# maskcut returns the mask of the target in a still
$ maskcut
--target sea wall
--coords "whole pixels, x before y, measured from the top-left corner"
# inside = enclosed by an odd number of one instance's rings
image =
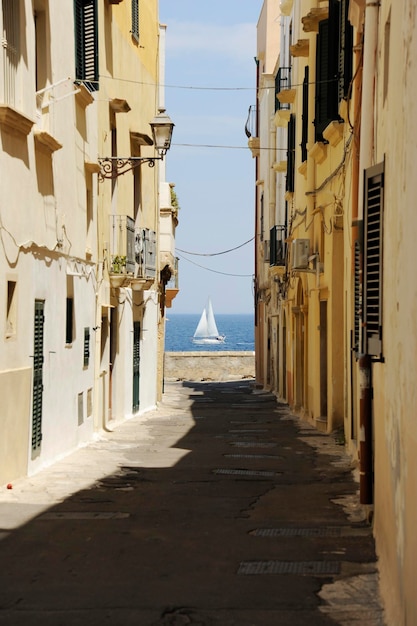
[[[245,352],[219,351],[201,351],[197,352],[165,352],[164,376],[165,380],[170,381],[184,380],[197,381],[211,380],[222,381],[233,380],[247,378],[254,378],[255,374],[255,353],[246,351]]]

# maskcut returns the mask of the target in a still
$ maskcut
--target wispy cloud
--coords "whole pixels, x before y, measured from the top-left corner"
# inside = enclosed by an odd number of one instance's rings
[[[248,23],[225,25],[195,22],[182,22],[171,20],[169,24],[167,39],[167,50],[170,55],[190,55],[194,53],[226,58],[239,62],[245,62],[256,53],[256,29],[254,24]]]

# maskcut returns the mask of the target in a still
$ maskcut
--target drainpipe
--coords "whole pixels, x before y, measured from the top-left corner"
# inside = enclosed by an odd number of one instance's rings
[[[361,118],[359,164],[359,181],[358,214],[359,220],[363,222],[364,210],[364,170],[373,164],[373,158],[375,86],[377,46],[378,38],[378,29],[379,1],[367,0],[365,8],[365,28],[363,63]],[[372,433],[372,363],[369,355],[363,355],[359,361],[360,387],[360,413],[359,417],[360,433],[360,504],[373,504],[373,456]]]

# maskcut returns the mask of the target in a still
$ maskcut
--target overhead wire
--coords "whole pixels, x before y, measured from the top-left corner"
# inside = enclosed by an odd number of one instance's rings
[[[213,253],[202,253],[192,252],[180,249],[181,248],[176,248],[176,250],[185,254],[197,256],[204,256],[209,257],[221,255],[226,254],[241,248],[249,243],[255,239],[255,237],[253,237],[241,244],[230,249],[224,251]]]
[[[211,269],[197,263],[185,257],[178,253],[178,257],[200,268],[200,269],[204,269],[213,273],[220,274],[226,276],[247,278],[248,277],[252,278],[254,274],[238,274],[223,272],[216,270]]]

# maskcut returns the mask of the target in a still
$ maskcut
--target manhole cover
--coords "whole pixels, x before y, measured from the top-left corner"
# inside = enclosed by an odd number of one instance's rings
[[[214,474],[231,475],[255,476],[272,477],[275,475],[275,472],[269,471],[262,471],[238,469],[214,469]]]
[[[253,530],[248,534],[261,537],[332,537],[341,535],[341,530],[337,527],[325,527],[321,528],[262,528]]]
[[[270,561],[246,561],[240,563],[237,574],[240,575],[282,574],[311,575],[337,575],[340,571],[340,563],[329,561],[312,561],[292,562],[268,560]]]

